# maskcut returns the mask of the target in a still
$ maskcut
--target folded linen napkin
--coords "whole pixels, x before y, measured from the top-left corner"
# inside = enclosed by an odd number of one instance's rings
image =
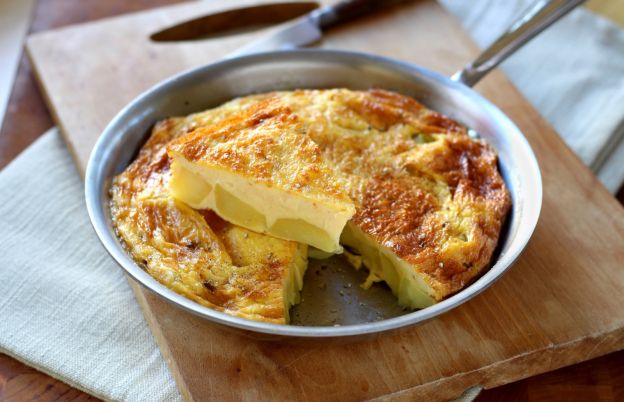
[[[503,63],[501,67],[518,88],[545,118],[550,122],[565,141],[596,174],[611,192],[615,194],[624,182],[624,31],[613,23],[582,8],[578,8],[546,30]],[[511,25],[515,19],[536,0],[501,1],[497,0],[479,0],[471,1],[441,0],[442,4],[457,17],[479,46],[486,47]]]
[[[0,351],[77,388],[106,400],[145,401],[181,401],[179,393],[122,271],[103,249],[90,225],[84,201],[83,185],[60,135],[55,129],[43,136],[0,173],[0,282]]]

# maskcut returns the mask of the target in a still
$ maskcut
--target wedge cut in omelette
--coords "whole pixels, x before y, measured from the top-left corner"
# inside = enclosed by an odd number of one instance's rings
[[[299,302],[299,293],[303,285],[303,278],[307,265],[307,246],[254,232],[224,221],[211,211],[194,209],[172,197],[169,192],[168,183],[171,177],[170,162],[165,146],[168,142],[190,129],[185,119],[171,118],[158,123],[135,161],[121,174],[114,179],[111,189],[111,214],[117,235],[134,260],[159,282],[176,292],[202,305],[233,315],[254,320],[275,323],[289,323],[289,307]]]
[[[168,152],[172,160],[171,194],[177,199],[196,209],[210,209],[225,220],[235,225],[283,239],[296,241],[330,253],[342,252],[339,240],[346,223],[355,214],[355,206],[347,194],[347,186],[330,164],[326,162],[320,148],[308,135],[301,119],[277,99],[268,98],[217,123],[201,127],[171,142],[168,146]]]

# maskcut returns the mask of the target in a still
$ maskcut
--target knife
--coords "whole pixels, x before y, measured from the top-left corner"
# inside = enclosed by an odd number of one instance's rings
[[[150,35],[150,39],[155,42],[174,42],[200,40],[230,36],[272,26],[291,21],[318,8],[318,4],[313,1],[290,2],[266,4],[258,4],[239,8],[227,9],[223,11],[202,16],[167,27]]]
[[[340,23],[351,20],[381,8],[397,4],[408,0],[343,0],[331,5],[314,10],[280,28],[268,35],[253,41],[224,57],[231,58],[258,52],[289,49],[305,46],[320,40],[325,30]]]

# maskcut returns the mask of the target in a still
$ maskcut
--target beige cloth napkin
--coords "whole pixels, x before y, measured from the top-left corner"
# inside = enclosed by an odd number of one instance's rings
[[[84,203],[83,186],[61,138],[56,130],[51,130],[23,153],[0,173],[0,312],[0,352],[7,354],[60,380],[105,400],[146,401],[172,401],[181,400],[172,378],[121,270],[101,246],[90,224]]]

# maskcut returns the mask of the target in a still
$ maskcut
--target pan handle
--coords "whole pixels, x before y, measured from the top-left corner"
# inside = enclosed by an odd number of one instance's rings
[[[570,11],[586,0],[538,0],[518,19],[492,44],[479,55],[475,60],[453,75],[451,79],[471,87],[510,55],[552,24],[564,16]]]

